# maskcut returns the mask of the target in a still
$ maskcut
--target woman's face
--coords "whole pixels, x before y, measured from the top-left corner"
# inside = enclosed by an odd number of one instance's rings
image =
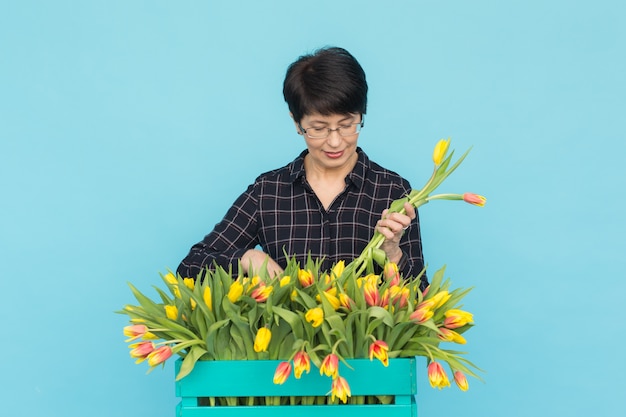
[[[313,114],[302,117],[300,124],[296,124],[299,133],[303,134],[309,153],[307,157],[313,168],[324,171],[333,170],[351,170],[355,165],[357,158],[356,150],[359,133],[349,134],[356,129],[356,125],[361,122],[362,118],[361,114],[343,114],[327,115]],[[316,138],[310,136],[323,136],[328,134],[327,138]],[[332,130],[329,135],[328,129]],[[342,136],[339,132],[340,130],[344,136]]]

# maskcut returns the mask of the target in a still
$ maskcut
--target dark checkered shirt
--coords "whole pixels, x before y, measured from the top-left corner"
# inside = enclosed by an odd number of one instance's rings
[[[304,158],[308,151],[304,151],[292,162],[286,166],[260,175],[235,202],[226,215],[204,239],[192,247],[189,254],[181,263],[177,271],[182,277],[194,277],[207,265],[212,266],[214,261],[226,269],[232,265],[233,271],[237,275],[237,262],[245,252],[258,246],[284,268],[286,264],[285,252],[291,256],[295,255],[300,265],[304,265],[309,252],[313,258],[324,259],[321,269],[326,270],[339,260],[351,261],[360,254],[373,235],[375,226],[383,210],[389,207],[393,200],[406,196],[411,190],[409,182],[395,173],[386,169],[371,161],[361,149],[357,148],[358,160],[353,170],[345,179],[346,187],[326,211],[305,179]],[[424,266],[418,217],[407,230],[400,243],[403,255],[399,268],[404,277],[415,276],[421,272]],[[428,284],[424,275],[422,286]]]

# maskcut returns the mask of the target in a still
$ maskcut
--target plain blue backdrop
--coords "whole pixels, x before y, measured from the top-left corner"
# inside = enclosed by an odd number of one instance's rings
[[[438,139],[449,136],[458,154],[472,146],[471,155],[440,191],[484,193],[489,199],[485,209],[439,201],[421,209],[425,254],[431,272],[444,265],[455,286],[474,287],[464,306],[475,313],[476,326],[468,335],[469,358],[485,370],[484,383],[472,379],[470,391],[431,389],[422,368],[419,379],[419,416],[617,416],[626,414],[624,341],[624,223],[626,130],[626,9],[621,1],[407,1],[174,1],[3,1],[0,10],[0,261],[2,282],[0,415],[16,417],[174,416],[175,403],[172,364],[146,375],[146,365],[134,366],[120,332],[127,320],[112,312],[133,301],[127,280],[145,290],[159,282],[158,273],[176,267],[191,245],[202,238],[258,173],[289,163],[304,147],[291,122],[280,92],[285,69],[298,56],[324,45],[344,46],[359,59],[368,76],[370,105],[360,143],[372,159],[404,175],[418,188],[430,174],[432,148]]]

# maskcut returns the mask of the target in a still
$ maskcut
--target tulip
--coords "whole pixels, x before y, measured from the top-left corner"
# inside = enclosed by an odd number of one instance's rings
[[[147,357],[148,363],[151,367],[153,367],[167,360],[173,354],[172,350],[168,345],[164,345],[151,352]]]
[[[323,361],[320,367],[320,375],[325,375],[333,378],[333,379],[337,378],[339,369],[338,368],[338,358],[336,354],[332,353],[326,356]]]
[[[136,364],[140,363],[144,361],[148,356],[155,348],[154,342],[141,342],[129,345],[130,351],[130,356],[137,359]]]
[[[309,270],[305,270],[299,269],[298,272],[298,279],[303,288],[306,288],[314,284],[314,278],[312,274]]]
[[[305,319],[306,321],[311,323],[314,328],[318,327],[323,323],[324,317],[323,309],[319,307],[315,307],[307,311],[305,315]]]
[[[190,298],[190,303],[192,312],[194,309],[195,311],[196,305],[197,307],[197,302],[192,298]]]
[[[147,332],[143,335],[143,339],[146,340],[157,340],[161,338],[157,336],[151,332]]]
[[[390,286],[399,285],[400,281],[400,275],[397,264],[392,262],[388,262],[385,266],[383,271],[383,275],[386,281],[390,281]]]
[[[428,376],[431,387],[440,389],[451,385],[446,374],[442,366],[438,362],[434,362],[434,361],[429,364],[428,369]]]
[[[336,294],[336,288],[332,288],[332,290],[330,291],[326,291],[322,293],[324,296],[329,302],[333,308],[335,310],[336,310],[340,307],[341,303],[340,299],[333,294]],[[321,303],[321,297],[319,294],[316,296],[316,300]]]
[[[195,280],[192,278],[184,278],[183,281],[184,285],[191,290],[193,290],[195,285]]]
[[[452,309],[445,312],[444,326],[449,329],[453,329],[458,328],[464,326],[469,323],[473,323],[473,315],[468,312],[456,309]]]
[[[335,279],[339,278],[342,274],[345,268],[345,263],[342,259],[334,265],[331,271],[332,278]]]
[[[289,275],[285,275],[280,281],[280,286],[281,288],[285,286],[290,284],[291,280],[291,278]]]
[[[466,339],[458,333],[452,330],[442,327],[443,328],[439,328],[440,334],[438,336],[440,339],[446,341],[461,344],[466,344]]]
[[[435,165],[440,165],[445,156],[446,153],[448,149],[450,143],[450,139],[444,140],[446,139],[441,139],[436,145],[434,149],[433,156],[433,161]]]
[[[463,196],[463,200],[468,203],[481,207],[485,207],[484,206],[486,202],[486,198],[483,196],[471,193],[464,193]]]
[[[178,317],[178,310],[176,306],[174,305],[166,305],[164,306],[166,315],[170,320],[176,320]]]
[[[341,306],[349,310],[350,310],[355,306],[355,302],[347,295],[344,293],[339,294],[339,299]]]
[[[377,306],[381,305],[381,298],[376,281],[373,279],[369,279],[365,281],[363,288],[365,300],[369,306]]]
[[[450,299],[451,295],[448,291],[443,290],[435,294],[431,299],[432,300],[434,304],[433,309],[437,309],[443,305]]]
[[[130,337],[125,341],[128,342],[138,339],[148,332],[147,326],[140,324],[135,324],[124,327],[123,332],[125,336]]]
[[[288,362],[284,361],[279,364],[276,369],[273,379],[273,383],[276,384],[282,384],[286,381],[289,376],[291,372],[291,364]]]
[[[427,308],[419,308],[419,307],[410,315],[409,319],[419,324],[421,324],[427,321],[432,318],[434,313],[431,309]]]
[[[388,344],[381,340],[377,340],[370,345],[369,352],[369,357],[371,361],[375,357],[381,361],[386,368],[389,363],[388,353],[387,353],[389,349]]]
[[[233,281],[231,285],[227,294],[227,298],[233,303],[237,302],[239,300],[243,293],[243,287],[242,283],[238,280],[234,281]]]
[[[271,339],[271,332],[267,327],[263,327],[258,330],[254,342],[254,351],[258,353],[267,351],[267,349]]]
[[[391,286],[389,289],[389,296],[391,300],[391,303],[395,304],[398,303],[400,308],[404,308],[408,304],[408,300],[410,293],[409,289],[405,287],[395,286]]]
[[[339,398],[344,404],[347,402],[347,397],[351,397],[350,388],[345,378],[340,376],[332,380],[331,391],[332,394],[331,401],[335,401],[335,398]]]
[[[311,364],[309,355],[303,351],[298,351],[295,355],[293,360],[294,366],[294,375],[296,379],[300,379],[301,375],[305,370],[307,374],[310,372]]]
[[[167,273],[164,278],[166,282],[172,285],[176,285],[178,282],[177,278],[176,277],[173,273],[169,272],[171,273]]]
[[[466,377],[462,372],[458,371],[457,371],[455,372],[454,373],[454,380],[457,386],[463,391],[467,391],[469,388],[469,384]]]
[[[207,286],[208,287],[205,287],[203,294],[203,299],[208,308],[208,309],[212,311],[212,297],[211,288]]]
[[[260,283],[257,288],[256,288],[252,291],[251,296],[254,299],[258,302],[262,302],[266,301],[269,297],[273,290],[273,286],[267,286],[263,283]]]

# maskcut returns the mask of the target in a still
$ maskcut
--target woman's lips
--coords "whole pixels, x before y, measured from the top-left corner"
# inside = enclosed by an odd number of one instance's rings
[[[339,151],[341,152],[325,152],[326,156],[332,159],[336,159],[341,157],[343,155],[343,151]]]

